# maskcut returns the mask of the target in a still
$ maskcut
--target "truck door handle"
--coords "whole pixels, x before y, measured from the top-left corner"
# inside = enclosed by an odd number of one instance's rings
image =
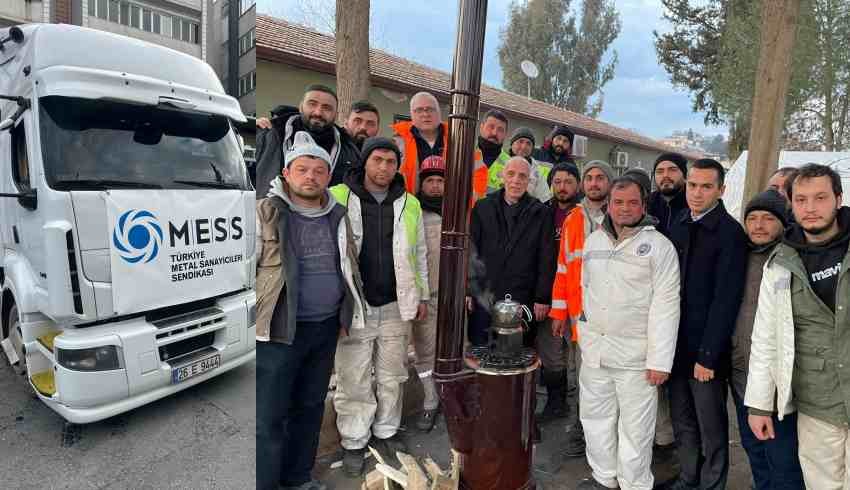
[[[14,241],[17,244],[21,243],[20,242],[19,235],[17,229],[17,228],[14,224],[12,228],[12,229]]]

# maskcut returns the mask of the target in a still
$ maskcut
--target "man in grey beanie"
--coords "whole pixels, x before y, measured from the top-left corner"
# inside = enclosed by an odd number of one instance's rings
[[[365,312],[352,236],[344,207],[337,202],[327,189],[331,178],[331,158],[305,130],[294,134],[292,149],[286,153],[284,170],[272,181],[267,197],[257,201],[257,288],[256,327],[257,353],[256,398],[257,488],[265,490],[291,489],[321,490],[327,487],[311,478],[311,473],[317,449],[328,384],[334,364],[338,336],[341,330],[363,329]]]

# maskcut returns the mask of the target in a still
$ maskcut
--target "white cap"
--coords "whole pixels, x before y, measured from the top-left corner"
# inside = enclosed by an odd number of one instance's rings
[[[295,134],[293,140],[293,144],[291,148],[285,155],[285,167],[288,167],[294,160],[303,156],[308,156],[321,159],[331,166],[331,159],[327,151],[317,145],[308,132],[300,131]]]

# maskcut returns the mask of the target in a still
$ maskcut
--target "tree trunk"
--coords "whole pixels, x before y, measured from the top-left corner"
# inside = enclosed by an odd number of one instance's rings
[[[771,174],[777,167],[779,152],[779,141],[781,136],[787,95],[792,71],[791,61],[800,9],[801,0],[763,0],[762,7],[760,53],[753,104],[747,168],[742,210],[751,198],[764,189]]]
[[[347,117],[353,102],[368,98],[370,86],[369,47],[369,32],[370,0],[336,0],[336,62],[337,94],[339,99],[338,112],[338,120],[341,124]]]

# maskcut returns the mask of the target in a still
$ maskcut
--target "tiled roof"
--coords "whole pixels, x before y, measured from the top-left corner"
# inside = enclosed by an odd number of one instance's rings
[[[481,104],[487,108],[497,108],[511,115],[542,121],[550,125],[556,123],[567,125],[577,133],[586,136],[657,151],[677,151],[657,141],[632,131],[614,126],[601,121],[516,94],[481,84]],[[335,73],[335,41],[334,37],[291,22],[268,16],[258,15],[256,21],[257,58],[282,62],[331,74]],[[427,90],[444,101],[448,101],[451,81],[450,74],[374,49],[370,49],[370,65],[373,85],[403,91]],[[702,156],[689,153],[687,158],[696,159]]]

